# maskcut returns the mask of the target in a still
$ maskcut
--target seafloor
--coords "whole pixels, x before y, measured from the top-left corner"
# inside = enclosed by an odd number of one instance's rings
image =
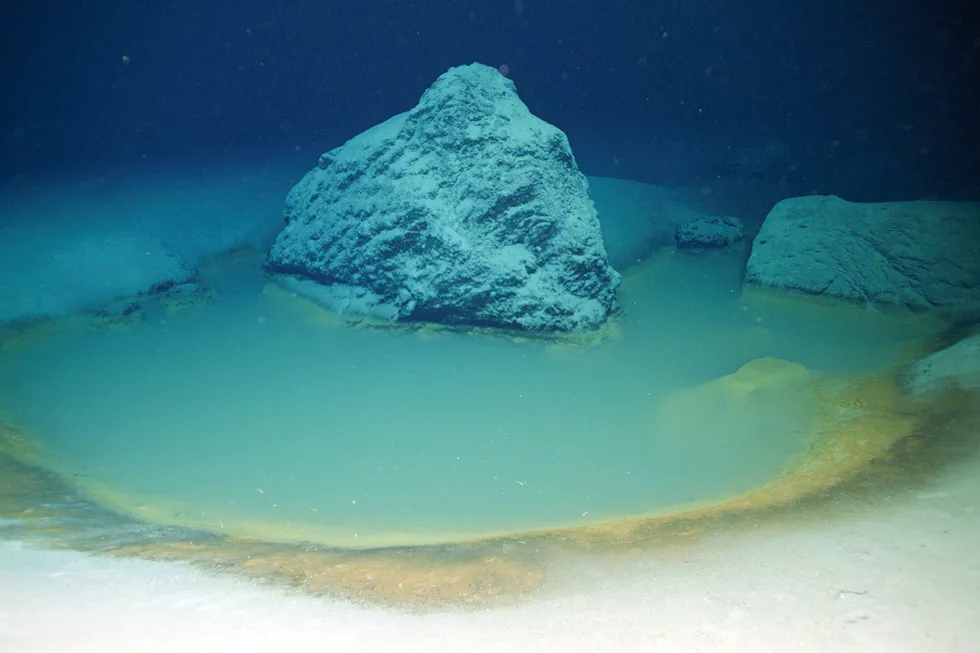
[[[662,251],[626,274],[624,297],[636,297],[633,323],[628,316],[596,341],[533,343],[551,352],[600,351],[611,342],[633,344],[666,323],[705,339],[705,352],[742,352],[713,371],[711,362],[669,361],[659,349],[642,350],[654,360],[700,370],[678,386],[650,389],[666,397],[651,414],[684,433],[688,452],[723,447],[715,432],[725,420],[742,424],[776,415],[798,420],[800,449],[763,480],[654,509],[599,512],[577,524],[559,516],[535,528],[479,519],[465,528],[378,532],[374,540],[354,542],[342,529],[277,529],[267,513],[254,520],[224,512],[216,517],[165,501],[178,488],[161,485],[157,497],[136,492],[138,481],[95,467],[83,474],[66,459],[49,456],[53,434],[35,433],[13,417],[73,410],[80,430],[86,414],[62,387],[74,368],[60,366],[46,382],[42,369],[8,376],[6,389],[31,387],[21,401],[40,402],[33,412],[0,397],[5,409],[0,428],[0,645],[2,651],[231,650],[457,651],[461,650],[972,651],[980,636],[980,515],[980,401],[959,390],[915,402],[902,391],[902,364],[945,344],[944,325],[774,297],[743,295],[722,283],[735,308],[761,317],[705,330],[706,311],[717,311],[717,286],[687,286],[673,296],[652,279],[667,270],[675,281],[695,269],[716,280],[718,259],[696,259],[679,266]],[[147,328],[141,321],[85,314],[18,325],[3,332],[4,363],[9,370],[67,334],[124,334]],[[366,324],[346,322],[303,304],[299,312],[328,329],[364,330]],[[250,268],[255,259],[242,253],[213,261],[211,271]],[[428,343],[474,336],[417,329],[407,337]],[[642,422],[646,414],[612,413],[606,429]],[[506,334],[478,334],[493,347],[527,346]],[[75,454],[77,463],[101,441],[90,429]],[[221,301],[219,293],[176,308],[185,314]],[[92,387],[99,390],[99,366],[87,362]],[[589,369],[621,370],[601,358]],[[684,322],[686,302],[691,310],[700,321]],[[567,493],[585,481],[565,478]],[[157,397],[168,412],[182,407]],[[375,338],[406,337],[368,330]],[[539,516],[557,509],[541,503]],[[636,372],[657,375],[653,365]]]

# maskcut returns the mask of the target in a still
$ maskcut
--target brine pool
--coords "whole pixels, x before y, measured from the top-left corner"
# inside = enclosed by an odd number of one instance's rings
[[[620,296],[624,310],[604,340],[590,344],[560,343],[431,330],[387,331],[358,328],[266,282],[256,261],[218,266],[204,280],[216,290],[216,299],[167,314],[150,312],[139,324],[109,331],[77,330],[48,337],[2,358],[0,391],[6,418],[42,442],[42,462],[95,501],[147,521],[199,527],[230,535],[351,547],[372,547],[453,542],[654,514],[746,492],[776,477],[808,448],[818,407],[809,385],[813,375],[855,373],[885,367],[907,358],[911,344],[931,332],[931,323],[852,307],[742,295],[739,255],[685,256],[665,252],[625,275]]]

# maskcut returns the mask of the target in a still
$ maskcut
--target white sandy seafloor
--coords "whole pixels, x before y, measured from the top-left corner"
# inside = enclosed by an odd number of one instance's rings
[[[754,531],[714,535],[695,542],[658,549],[555,561],[548,570],[548,582],[537,595],[510,605],[477,612],[453,612],[418,615],[307,596],[225,576],[210,575],[183,564],[99,558],[75,552],[42,550],[0,539],[0,650],[4,653],[63,651],[82,652],[315,651],[348,652],[655,651],[976,652],[980,643],[980,461],[968,461],[951,466],[933,485],[861,502],[826,514],[799,515],[792,523],[760,526]]]

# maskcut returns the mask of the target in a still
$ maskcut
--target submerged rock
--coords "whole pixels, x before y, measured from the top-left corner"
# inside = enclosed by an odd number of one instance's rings
[[[161,307],[168,312],[174,312],[190,306],[211,301],[215,298],[216,294],[213,289],[196,282],[187,282],[189,283],[176,284],[162,293],[159,299]]]
[[[980,308],[980,208],[978,204],[928,201],[862,204],[848,202],[832,195],[785,199],[772,209],[754,242],[746,270],[745,283],[831,297],[874,306],[892,305],[918,312],[933,310],[956,313]]]
[[[661,248],[675,244],[675,231],[678,225],[707,217],[696,205],[697,197],[685,190],[668,188],[631,180],[604,177],[588,176],[589,190],[597,209],[604,243],[610,264],[617,270],[622,272],[642,262]]]
[[[292,280],[289,286],[338,311],[353,311],[396,321],[423,321],[544,331],[571,331],[600,327],[614,308],[620,276],[609,264],[586,178],[580,173],[564,133],[532,115],[517,95],[513,83],[491,67],[475,64],[454,68],[438,78],[413,109],[390,119],[321,156],[319,166],[307,174],[287,195],[285,211],[286,225],[269,252],[267,270]]]
[[[710,250],[729,249],[741,247],[745,240],[745,230],[741,221],[733,217],[722,217],[706,216],[678,226],[675,231],[675,244],[679,249],[696,250]]]
[[[144,305],[136,298],[122,298],[113,301],[93,312],[90,317],[90,324],[93,329],[100,330],[107,330],[124,327],[137,323],[143,319],[144,313]]]
[[[954,344],[919,360],[909,366],[904,375],[904,385],[909,394],[920,397],[937,394],[955,387],[969,392],[980,393],[980,327],[976,327],[972,333]]]
[[[213,289],[195,281],[177,283],[171,280],[165,280],[152,286],[146,293],[115,299],[89,314],[89,323],[95,330],[107,330],[126,327],[144,321],[160,322],[166,320],[167,315],[191,306],[215,300],[216,293]]]

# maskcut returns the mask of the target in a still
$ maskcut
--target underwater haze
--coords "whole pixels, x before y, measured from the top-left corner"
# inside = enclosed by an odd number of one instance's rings
[[[600,564],[623,575],[647,555],[701,600],[684,548],[703,538],[792,533],[804,540],[832,519],[870,520],[892,498],[954,496],[971,516],[980,495],[944,489],[949,468],[980,471],[980,335],[980,34],[964,3],[868,0],[801,2],[506,0],[322,2],[58,1],[5,3],[0,14],[0,544],[194,564],[357,605],[351,624],[381,605],[410,611],[511,610],[555,597]],[[938,600],[956,627],[882,613],[892,627],[841,636],[855,650],[883,650],[908,627],[959,643],[980,635],[966,611],[980,600],[974,557],[964,554],[959,594]],[[555,650],[639,650],[653,638],[650,623],[618,632],[614,615],[589,640],[570,641]],[[0,650],[45,650],[45,628],[4,631],[3,574],[33,570],[0,563]],[[734,618],[727,623],[748,647],[664,650],[787,650]],[[789,580],[784,594],[813,629],[828,619],[797,602]],[[967,514],[950,536],[973,543],[980,530]],[[406,621],[403,641],[422,648],[418,622]],[[581,606],[593,606],[588,584],[570,590]],[[752,569],[731,583],[753,583],[770,572]],[[841,630],[868,619],[849,607]],[[877,544],[910,538],[896,525]],[[635,575],[655,595],[657,576]]]
[[[812,3],[760,0],[751,3],[510,0],[486,2],[408,2],[380,0],[368,4],[295,2],[272,6],[257,2],[175,0],[167,3],[64,2],[7,4],[3,9],[3,171],[8,175],[76,174],[115,163],[130,166],[173,158],[192,164],[226,157],[247,160],[262,150],[309,148],[309,158],[415,104],[422,91],[447,68],[476,61],[506,69],[533,113],[567,132],[586,173],[685,186],[717,177],[757,177],[790,183],[789,195],[832,192],[858,201],[956,195],[977,183],[976,35],[965,6],[951,2],[828,1]]]

